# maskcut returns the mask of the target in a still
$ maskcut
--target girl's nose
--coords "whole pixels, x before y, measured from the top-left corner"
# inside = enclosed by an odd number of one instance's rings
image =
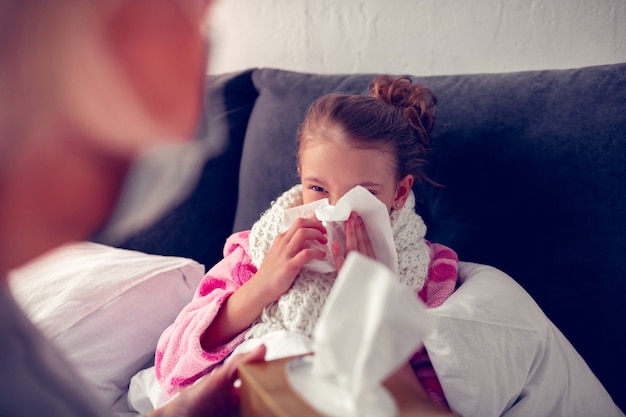
[[[330,205],[336,205],[336,203],[340,200],[343,195],[343,194],[339,195],[329,195],[328,200]]]
[[[328,197],[329,204],[333,205],[333,206],[352,188],[348,188],[342,187],[333,192],[329,192]]]

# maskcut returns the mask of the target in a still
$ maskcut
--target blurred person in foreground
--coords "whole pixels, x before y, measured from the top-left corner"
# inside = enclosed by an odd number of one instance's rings
[[[0,401],[0,415],[21,416],[104,416],[108,414],[89,387],[25,316],[11,295],[7,280],[7,272],[64,243],[87,239],[104,229],[116,208],[134,162],[150,148],[189,140],[193,135],[201,113],[207,60],[207,42],[203,25],[211,7],[211,0],[5,0],[0,3],[0,299],[0,361],[3,371]],[[233,387],[238,362],[262,360],[265,351],[261,348],[218,370],[183,392],[154,414],[165,416],[221,416],[236,412],[238,405],[237,393]]]

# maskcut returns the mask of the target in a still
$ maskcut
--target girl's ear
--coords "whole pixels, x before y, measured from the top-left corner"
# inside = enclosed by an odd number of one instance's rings
[[[402,208],[406,202],[411,190],[414,183],[414,177],[412,174],[408,174],[398,182],[396,194],[394,201],[394,206],[393,208],[397,210]]]

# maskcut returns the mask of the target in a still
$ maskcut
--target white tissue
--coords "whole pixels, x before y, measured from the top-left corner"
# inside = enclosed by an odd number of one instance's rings
[[[399,282],[397,275],[380,263],[356,252],[350,252],[323,308],[313,336],[313,355],[292,359],[287,371],[288,379],[293,389],[322,414],[340,417],[389,417],[397,415],[397,406],[382,384],[384,380],[400,368],[421,346],[424,338],[433,326],[432,317],[426,313],[424,305],[410,289]]]
[[[324,259],[311,261],[302,268],[324,273],[336,270],[335,263],[331,248],[332,242],[337,241],[341,247],[345,249],[345,223],[353,210],[363,219],[376,258],[394,272],[398,272],[397,257],[389,216],[386,206],[366,189],[361,186],[356,186],[339,199],[335,206],[329,204],[327,198],[285,210],[283,221],[283,230],[287,230],[298,217],[310,217],[314,215],[326,226],[328,242],[325,246],[314,241],[308,244],[322,250],[327,254]]]

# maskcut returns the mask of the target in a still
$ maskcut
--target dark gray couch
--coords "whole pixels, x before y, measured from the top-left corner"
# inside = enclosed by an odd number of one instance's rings
[[[445,186],[439,189],[428,185],[418,188],[419,210],[428,225],[428,239],[451,246],[462,260],[497,266],[518,281],[532,296],[578,350],[622,409],[626,409],[626,392],[621,381],[626,374],[626,356],[621,342],[626,326],[626,309],[622,306],[626,288],[626,63],[577,69],[490,74],[413,77],[433,90],[439,101],[432,162],[428,168],[432,178]],[[336,91],[365,93],[373,74],[315,75],[264,68],[210,77],[207,113],[199,136],[226,143],[222,153],[208,161],[195,193],[151,228],[134,236],[120,246],[152,253],[192,257],[209,267],[220,259],[223,242],[231,232],[247,229],[280,193],[298,181],[295,168],[295,131],[311,101],[324,93]]]

